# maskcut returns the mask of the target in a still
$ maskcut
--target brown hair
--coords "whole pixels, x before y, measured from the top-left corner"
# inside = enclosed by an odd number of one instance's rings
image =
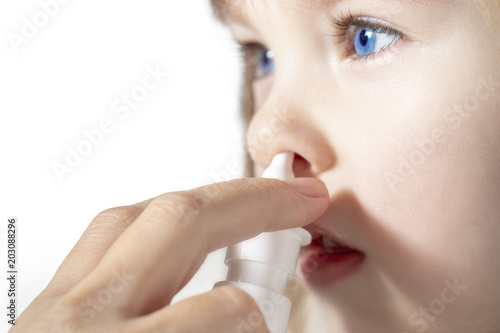
[[[479,0],[478,5],[483,12],[489,24],[497,30],[500,26],[500,0]]]

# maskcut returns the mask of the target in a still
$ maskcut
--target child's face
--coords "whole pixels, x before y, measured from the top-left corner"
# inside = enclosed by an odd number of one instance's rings
[[[296,176],[319,177],[330,187],[331,207],[324,216],[308,228],[316,233],[327,233],[360,253],[335,256],[336,260],[331,261],[309,255],[301,260],[318,261],[304,264],[303,276],[322,297],[326,311],[336,320],[332,325],[342,331],[365,332],[438,331],[438,327],[446,327],[450,333],[500,329],[500,259],[500,34],[487,21],[475,1],[359,0],[332,1],[321,10],[312,0],[276,1],[230,1],[228,23],[236,40],[242,43],[259,43],[274,53],[253,46],[258,74],[253,83],[256,110],[248,132],[248,143],[257,176],[278,152],[289,149],[297,154],[294,169]]]

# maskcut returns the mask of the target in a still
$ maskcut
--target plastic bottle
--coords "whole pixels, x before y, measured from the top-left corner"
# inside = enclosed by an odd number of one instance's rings
[[[287,327],[291,306],[290,300],[283,294],[288,280],[293,278],[301,246],[308,245],[311,241],[311,234],[302,228],[297,228],[273,232],[265,232],[253,238],[228,247],[225,260],[228,270],[226,281],[218,282],[215,286],[231,284],[247,292],[256,301],[263,315],[268,328],[271,333],[285,333]],[[269,178],[275,178],[283,180],[294,178],[292,166],[294,156],[292,152],[283,152],[275,156],[270,165],[264,172],[262,177]],[[243,332],[252,328],[252,321],[245,318],[240,323]]]

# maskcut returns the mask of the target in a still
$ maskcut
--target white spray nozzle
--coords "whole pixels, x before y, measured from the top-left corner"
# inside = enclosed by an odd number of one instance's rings
[[[260,307],[266,321],[267,326],[271,333],[286,333],[291,304],[290,300],[283,295],[288,280],[293,278],[301,246],[308,245],[311,241],[311,234],[302,228],[296,228],[274,232],[265,232],[253,238],[228,247],[225,263],[229,266],[227,281],[220,282],[216,285],[231,284],[245,291],[252,296]],[[292,167],[294,155],[292,152],[283,152],[275,156],[269,166],[261,176],[265,178],[274,178],[285,180],[294,178]],[[271,304],[272,311],[268,311]]]
[[[286,151],[275,155],[267,169],[263,172],[262,177],[265,178],[274,178],[278,179],[283,180],[291,179],[295,177],[293,171],[293,165],[294,153]]]

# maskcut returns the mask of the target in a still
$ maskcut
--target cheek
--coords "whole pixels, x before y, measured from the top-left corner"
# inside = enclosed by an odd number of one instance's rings
[[[457,278],[469,287],[469,293],[462,299],[464,304],[473,299],[479,299],[491,306],[498,306],[499,290],[492,276],[500,276],[500,265],[496,257],[500,251],[500,148],[500,75],[491,75],[486,71],[479,75],[447,76],[442,73],[429,74],[420,80],[418,75],[406,78],[404,87],[393,87],[390,93],[365,94],[373,103],[360,102],[350,108],[354,110],[364,110],[364,116],[352,122],[355,140],[346,141],[350,171],[356,175],[354,189],[375,223],[366,227],[367,243],[375,261],[403,288],[426,291],[419,294],[423,302],[439,292],[443,280]],[[423,267],[427,278],[417,287],[407,276],[421,276]],[[442,86],[433,85],[429,89],[429,82],[441,82]]]

